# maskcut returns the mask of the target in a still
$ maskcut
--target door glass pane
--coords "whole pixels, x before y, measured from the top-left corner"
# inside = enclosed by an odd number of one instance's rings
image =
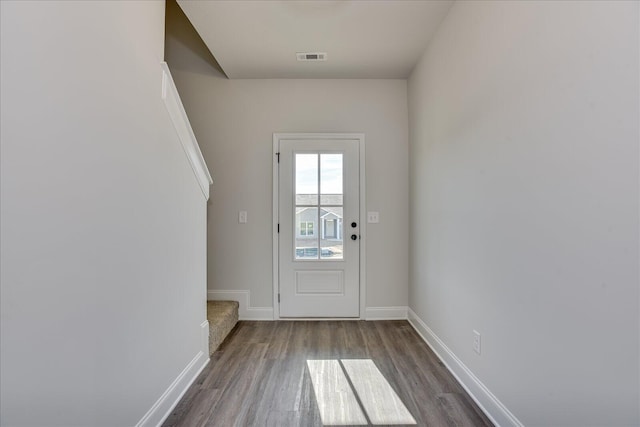
[[[320,211],[321,237],[320,243],[322,259],[343,259],[343,207],[321,207]]]
[[[295,260],[343,260],[343,153],[295,153],[295,188],[296,194],[294,231],[295,235]]]
[[[318,154],[314,153],[297,153],[295,156],[295,179],[296,205],[309,205],[318,206]]]
[[[343,154],[320,154],[320,175],[321,205],[335,205],[339,206],[343,205]]]
[[[296,207],[296,212],[294,224],[295,230],[295,259],[310,260],[319,258],[319,247],[318,243],[319,237],[319,228],[317,223],[318,219],[318,207]]]

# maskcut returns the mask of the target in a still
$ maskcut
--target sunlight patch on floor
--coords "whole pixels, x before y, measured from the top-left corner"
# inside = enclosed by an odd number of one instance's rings
[[[354,387],[357,394],[372,424],[379,425],[416,424],[416,421],[398,396],[371,359],[358,359],[346,360],[342,359],[341,362]]]
[[[416,424],[416,421],[388,382],[371,359],[346,359],[344,360],[307,360],[307,363],[323,425],[366,425],[370,422],[374,425]],[[367,414],[368,420],[363,411]]]
[[[324,425],[364,425],[368,424],[367,420],[362,411],[343,371],[337,360],[308,360],[307,363],[316,397],[321,418]]]

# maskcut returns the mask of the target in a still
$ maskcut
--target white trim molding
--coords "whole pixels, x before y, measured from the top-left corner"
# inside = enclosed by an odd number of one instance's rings
[[[367,307],[365,310],[365,320],[406,320],[408,315],[408,307],[404,306],[397,306],[395,307]]]
[[[194,134],[185,110],[167,64],[166,62],[162,62],[161,65],[163,75],[162,80],[162,97],[180,141],[205,198],[208,200],[209,196],[209,187],[213,181],[206,164]]]
[[[204,353],[201,349],[196,355],[142,418],[136,425],[136,427],[158,427],[163,423],[198,376],[210,361],[208,355],[208,348]],[[208,342],[208,321],[206,322],[207,334],[207,344]]]
[[[272,307],[252,307],[250,303],[250,290],[208,290],[207,295],[207,300],[224,300],[239,301],[239,320],[274,320],[273,309]]]
[[[523,425],[473,373],[419,317],[409,307],[408,312],[408,320],[411,325],[438,357],[476,403],[487,416],[496,426],[509,427],[523,427]]]

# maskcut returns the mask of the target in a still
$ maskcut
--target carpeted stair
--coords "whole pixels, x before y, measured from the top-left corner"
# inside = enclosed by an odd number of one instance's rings
[[[211,356],[233,328],[238,321],[238,313],[239,303],[235,301],[207,301],[207,318],[209,322],[209,351]]]

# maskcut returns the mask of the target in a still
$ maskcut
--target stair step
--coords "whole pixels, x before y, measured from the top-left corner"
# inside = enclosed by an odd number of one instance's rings
[[[207,301],[207,318],[209,322],[209,351],[211,356],[213,354],[238,321],[238,313],[239,303],[236,301]]]

